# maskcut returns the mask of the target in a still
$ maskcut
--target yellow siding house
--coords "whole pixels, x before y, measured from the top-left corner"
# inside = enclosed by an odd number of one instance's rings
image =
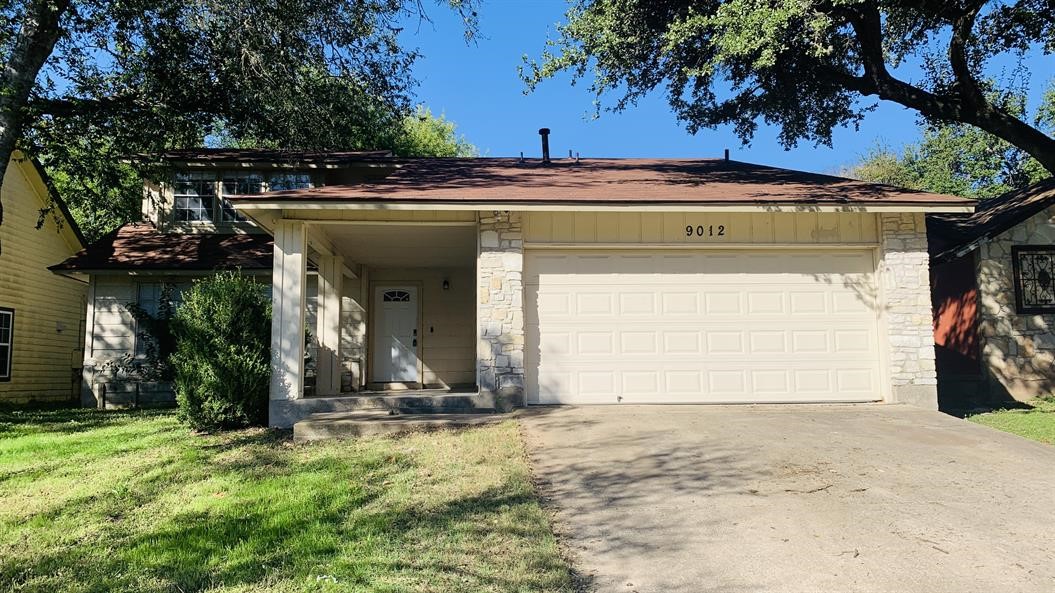
[[[85,242],[64,204],[50,189],[44,173],[38,163],[16,151],[5,174],[2,190],[4,217],[0,230],[0,404],[39,402],[67,402],[76,400],[79,389],[87,290],[87,284],[79,280],[53,274],[48,267],[61,262],[84,247]],[[53,202],[57,205],[53,213],[45,216],[43,225],[38,229],[41,211]]]

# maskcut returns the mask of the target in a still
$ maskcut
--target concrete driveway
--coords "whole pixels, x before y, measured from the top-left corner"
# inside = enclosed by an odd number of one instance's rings
[[[937,413],[900,406],[627,406],[531,409],[521,418],[534,469],[563,544],[591,590],[626,592],[739,592],[743,591],[933,593],[1014,591],[1018,593],[1055,591],[1055,449]]]

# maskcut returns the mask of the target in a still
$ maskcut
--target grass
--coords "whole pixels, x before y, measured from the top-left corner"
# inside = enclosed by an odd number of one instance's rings
[[[970,421],[1015,434],[1030,439],[1049,444],[1055,444],[1055,401],[1039,400],[1032,402],[1032,408],[997,410],[968,417]]]
[[[512,421],[465,431],[421,434],[395,439],[340,441],[294,446],[286,434],[260,429],[208,436],[193,435],[168,412],[100,412],[89,409],[42,412],[0,411],[0,591],[37,592],[141,591],[146,592],[361,591],[382,592],[511,591],[569,591],[573,585],[534,492],[516,425]]]

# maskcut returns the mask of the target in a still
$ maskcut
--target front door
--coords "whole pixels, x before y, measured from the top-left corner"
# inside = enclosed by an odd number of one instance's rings
[[[376,350],[373,357],[373,381],[381,383],[418,383],[418,299],[417,288],[412,286],[385,286],[375,288],[375,312]]]

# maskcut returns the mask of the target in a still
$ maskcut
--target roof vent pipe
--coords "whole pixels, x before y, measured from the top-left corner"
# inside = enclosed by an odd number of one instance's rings
[[[550,128],[542,128],[538,131],[541,137],[542,149],[542,164],[550,164],[549,140]]]

